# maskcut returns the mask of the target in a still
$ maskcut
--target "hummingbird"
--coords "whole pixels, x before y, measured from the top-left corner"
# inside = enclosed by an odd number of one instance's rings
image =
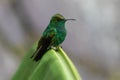
[[[30,57],[35,61],[39,61],[41,59],[45,52],[52,48],[57,48],[65,39],[67,32],[65,26],[65,22],[71,20],[76,20],[74,19],[65,19],[64,16],[63,16],[60,14],[57,14],[53,15],[53,16],[50,21],[48,26],[47,27],[44,31],[39,41],[38,40],[38,44],[36,50],[32,56]]]

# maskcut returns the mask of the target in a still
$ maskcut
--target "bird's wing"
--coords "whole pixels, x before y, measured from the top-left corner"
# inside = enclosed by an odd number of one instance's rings
[[[48,50],[50,45],[52,41],[52,39],[56,34],[55,30],[54,29],[50,29],[52,30],[49,30],[48,34],[44,36],[42,36],[38,43],[37,49],[36,50],[32,56],[31,58],[33,58],[33,60],[37,61],[42,58],[42,57],[47,50]]]
[[[51,41],[48,47],[48,49],[52,48],[50,47],[53,46],[56,40],[57,34],[57,30],[55,29],[51,29],[50,31],[50,35],[47,37],[51,38]]]

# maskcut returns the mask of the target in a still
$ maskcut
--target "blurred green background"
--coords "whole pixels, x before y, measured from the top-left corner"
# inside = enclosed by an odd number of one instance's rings
[[[120,9],[119,11],[120,5],[120,1],[118,0],[0,0],[0,80],[10,80],[11,77],[18,67],[21,61],[25,54],[39,38],[40,38],[41,34],[48,24],[51,17],[52,16],[57,13],[61,13],[66,18],[72,18],[77,19],[76,21],[68,22],[66,24],[67,31],[68,33],[66,39],[62,45],[63,48],[71,59],[79,71],[83,80],[119,80],[120,78],[120,45]]]

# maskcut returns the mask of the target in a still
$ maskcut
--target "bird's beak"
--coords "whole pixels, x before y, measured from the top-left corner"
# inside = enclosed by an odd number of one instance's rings
[[[73,21],[77,19],[65,19],[66,20],[64,21],[73,20]]]

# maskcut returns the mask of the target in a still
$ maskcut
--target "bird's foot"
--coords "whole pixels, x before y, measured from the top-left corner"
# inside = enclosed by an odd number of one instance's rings
[[[47,49],[49,50],[50,49],[54,49],[56,51],[60,50],[59,49],[59,47],[63,48],[61,47],[63,46],[56,46],[58,47],[52,46]]]
[[[51,46],[50,49],[55,49],[53,50],[58,51],[59,47],[57,47]]]
[[[56,50],[58,48],[56,47],[52,46],[49,48]]]
[[[60,46],[61,48],[63,47],[61,46]]]

